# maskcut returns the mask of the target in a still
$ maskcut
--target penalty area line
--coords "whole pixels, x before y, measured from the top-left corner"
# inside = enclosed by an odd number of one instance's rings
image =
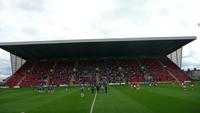
[[[94,105],[96,100],[97,92],[96,92],[94,97],[93,102],[90,109],[90,113],[94,112],[93,111]]]

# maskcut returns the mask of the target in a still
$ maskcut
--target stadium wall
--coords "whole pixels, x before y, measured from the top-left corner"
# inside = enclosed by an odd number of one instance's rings
[[[14,74],[26,61],[23,59],[15,55],[11,54],[10,53],[11,64],[12,74]]]
[[[181,68],[182,66],[182,48],[181,48],[177,50],[167,56],[167,57],[173,61],[177,66]]]

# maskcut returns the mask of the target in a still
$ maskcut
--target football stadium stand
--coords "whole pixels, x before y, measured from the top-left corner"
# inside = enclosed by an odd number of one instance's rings
[[[165,37],[143,38],[132,38],[110,39],[106,39],[98,40],[100,39],[90,40],[79,40],[57,41],[29,42],[20,42],[0,43],[0,47],[5,50],[26,60],[26,62],[8,79],[6,83],[9,87],[13,87],[17,86],[22,87],[36,87],[42,83],[48,85],[46,84],[51,84],[55,86],[68,85],[75,85],[79,84],[80,80],[85,83],[98,82],[102,79],[106,77],[109,83],[135,83],[156,82],[168,83],[189,81],[190,79],[186,74],[181,71],[181,69],[168,58],[167,59],[167,55],[196,39],[196,37],[192,36],[185,37]]]

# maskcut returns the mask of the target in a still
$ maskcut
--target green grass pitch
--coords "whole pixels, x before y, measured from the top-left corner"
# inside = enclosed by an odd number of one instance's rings
[[[130,85],[120,86],[108,86],[108,94],[100,94],[102,93],[97,94],[92,113],[200,113],[200,84],[195,85],[194,89],[186,88],[188,89],[184,91],[179,85],[167,85],[162,84],[155,88],[144,85],[141,85],[141,89],[138,91],[133,90]],[[80,87],[72,87],[67,91],[63,88],[55,88],[55,92],[53,94],[47,93],[39,94],[36,89],[29,88],[11,89],[0,89],[0,113],[22,113],[20,112],[29,113],[89,113],[94,99],[95,94],[93,94],[85,88],[85,96],[81,99],[80,92]]]

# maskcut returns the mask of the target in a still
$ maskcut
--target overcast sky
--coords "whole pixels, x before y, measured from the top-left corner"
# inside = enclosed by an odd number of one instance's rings
[[[0,0],[0,42],[27,41],[49,40],[70,39],[108,38],[139,37],[162,36],[181,36],[185,35],[200,36],[200,24],[198,28],[198,23],[200,23],[200,9],[198,0]],[[198,38],[197,40],[185,46],[183,52],[183,69],[196,67],[200,69],[200,50],[199,52],[200,39]],[[8,77],[11,73],[10,58],[9,53],[0,49],[0,77]]]

